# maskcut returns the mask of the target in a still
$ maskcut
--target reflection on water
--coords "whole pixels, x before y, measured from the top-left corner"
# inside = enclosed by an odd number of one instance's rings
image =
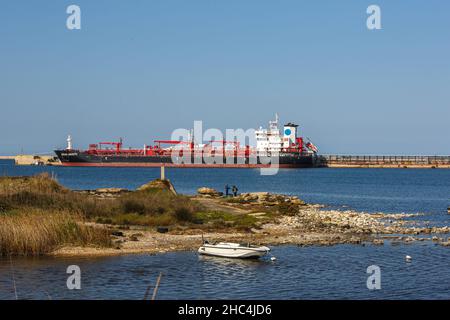
[[[257,267],[258,266],[265,263],[272,263],[265,257],[258,259],[240,259],[224,258],[205,255],[199,255],[198,258],[200,262],[207,264],[216,265],[221,268],[226,267],[236,267],[241,266],[245,268]]]
[[[448,248],[424,242],[410,245],[392,245],[388,243],[384,246],[371,246],[339,245],[331,247],[307,247],[285,246],[274,247],[272,252],[278,259],[272,262],[268,256],[258,260],[238,260],[205,256],[198,256],[196,252],[181,252],[156,255],[135,255],[100,258],[14,258],[12,270],[9,260],[0,260],[0,299],[14,299],[14,291],[12,281],[13,270],[19,299],[103,299],[142,299],[148,286],[153,286],[159,273],[163,273],[158,293],[158,299],[434,299],[450,299],[450,252]],[[67,277],[66,268],[73,263],[81,267],[82,290],[67,290],[66,283]],[[366,270],[369,265],[379,265],[382,273],[382,289],[373,291],[366,289],[367,275]],[[412,256],[413,260],[408,264],[405,260],[406,255]]]

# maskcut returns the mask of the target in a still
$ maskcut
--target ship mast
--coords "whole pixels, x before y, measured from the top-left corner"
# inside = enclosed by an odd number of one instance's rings
[[[67,150],[72,150],[72,140],[71,135],[68,135],[67,142]]]

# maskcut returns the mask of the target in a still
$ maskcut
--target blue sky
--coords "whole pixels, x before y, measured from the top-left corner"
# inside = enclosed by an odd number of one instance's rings
[[[299,122],[303,134],[311,138],[323,153],[364,154],[450,154],[450,1],[363,1],[237,0],[67,1],[15,1],[0,2],[0,154],[47,152],[65,144],[66,134],[71,133],[76,147],[85,147],[90,143],[124,137],[126,145],[139,146],[159,138],[168,139],[174,128],[190,128],[195,120],[203,120],[206,127],[225,128],[255,128],[268,122],[277,111],[282,121]],[[366,8],[371,4],[379,4],[382,15],[382,30],[370,31],[366,28]],[[71,31],[66,28],[66,7],[71,4],[80,5],[82,14],[82,29]]]

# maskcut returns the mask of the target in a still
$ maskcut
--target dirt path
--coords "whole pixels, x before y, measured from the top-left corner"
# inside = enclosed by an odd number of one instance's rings
[[[239,208],[237,207],[232,204],[228,204],[217,199],[212,198],[200,197],[193,197],[192,199],[200,203],[207,209],[213,211],[218,211],[235,214],[249,214],[251,211],[247,209]]]

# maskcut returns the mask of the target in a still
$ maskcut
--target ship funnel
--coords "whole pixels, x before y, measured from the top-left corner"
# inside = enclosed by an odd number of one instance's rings
[[[283,147],[285,148],[289,148],[295,144],[297,143],[297,127],[299,126],[293,123],[289,122],[290,123],[285,124],[283,129],[284,133],[283,138]]]

